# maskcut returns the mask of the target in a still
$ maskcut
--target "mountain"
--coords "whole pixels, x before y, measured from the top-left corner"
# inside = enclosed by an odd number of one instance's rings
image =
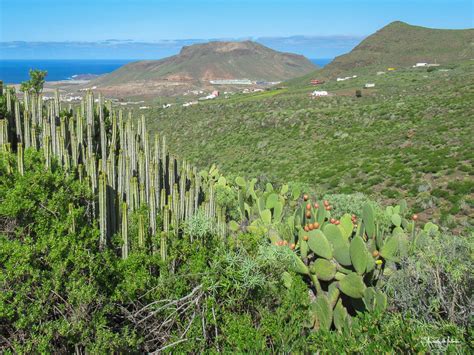
[[[474,29],[456,30],[434,29],[411,25],[396,20],[365,39],[349,53],[336,58],[323,69],[324,73],[331,74],[337,74],[357,68],[368,67],[376,67],[382,69],[389,67],[411,66],[418,62],[422,62],[444,64],[458,62],[474,58]]]
[[[206,81],[214,79],[238,79],[245,78],[253,80],[279,81],[303,75],[318,68],[303,56],[294,54],[279,52],[252,41],[244,41],[242,42],[211,42],[203,44],[197,44],[183,47],[179,54],[159,60],[145,61],[140,61],[128,64],[113,72],[99,79],[97,83],[103,85],[112,85],[143,81],[160,81],[164,80],[173,82],[188,81]]]

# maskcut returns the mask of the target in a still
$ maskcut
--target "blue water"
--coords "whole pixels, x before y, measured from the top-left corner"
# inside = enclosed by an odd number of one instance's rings
[[[323,67],[328,64],[334,59],[332,58],[319,58],[315,59],[310,59],[310,61],[314,64],[319,65],[317,66]]]
[[[29,79],[29,69],[35,69],[46,70],[48,73],[46,81],[69,80],[73,75],[84,74],[104,74],[109,73],[117,69],[127,63],[134,61],[133,59],[123,60],[0,60],[0,79],[7,83],[19,83]],[[320,58],[310,60],[322,68],[333,59],[329,58]]]
[[[72,75],[85,74],[103,74],[111,72],[125,64],[135,60],[128,60],[0,60],[0,79],[7,83],[19,83],[29,79],[29,69],[35,69],[46,70],[48,74],[45,80],[50,81],[64,80],[71,79]]]

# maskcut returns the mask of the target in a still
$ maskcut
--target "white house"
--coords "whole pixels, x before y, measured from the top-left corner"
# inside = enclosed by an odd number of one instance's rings
[[[190,101],[192,102],[187,102],[182,105],[184,107],[186,107],[197,104],[199,103],[196,101]]]
[[[354,76],[349,76],[342,78],[338,78],[335,80],[339,81],[343,81],[348,80],[354,78],[358,77],[356,76],[358,75],[352,75]]]
[[[328,96],[328,92],[326,91],[314,91],[310,94],[314,97]]]

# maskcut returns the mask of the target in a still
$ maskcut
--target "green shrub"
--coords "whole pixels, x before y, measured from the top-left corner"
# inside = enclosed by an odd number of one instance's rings
[[[474,305],[472,295],[472,287],[474,283],[474,278],[472,272],[474,265],[472,258],[473,252],[472,240],[465,237],[442,234],[426,237],[418,241],[418,247],[407,257],[402,260],[399,269],[388,277],[385,286],[389,301],[394,308],[404,313],[410,312],[418,319],[422,319],[428,322],[443,320],[449,321],[465,327],[469,325],[472,310]]]
[[[184,233],[192,239],[202,240],[206,237],[212,236],[215,230],[215,226],[213,222],[208,218],[207,218],[202,210],[198,210],[192,217],[185,222],[184,227]]]
[[[340,333],[328,331],[321,331],[310,334],[308,338],[306,351],[328,354],[353,353],[373,354],[388,353],[402,353],[409,354],[430,352],[437,353],[453,353],[460,354],[468,352],[469,346],[466,336],[461,329],[449,324],[432,322],[428,323],[407,315],[396,313],[386,313],[382,315],[371,313],[364,313],[355,318],[349,333]]]
[[[390,222],[379,204],[375,202],[368,198],[365,194],[359,193],[353,194],[325,194],[323,197],[324,200],[328,200],[333,208],[331,212],[334,218],[341,218],[345,213],[352,214],[358,216],[362,216],[362,209],[365,203],[369,203],[374,209],[376,219],[385,225],[388,225]]]

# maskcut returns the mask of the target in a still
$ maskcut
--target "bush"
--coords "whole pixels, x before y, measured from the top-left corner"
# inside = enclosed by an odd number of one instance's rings
[[[192,217],[185,222],[184,227],[184,233],[191,238],[191,240],[195,239],[202,240],[206,237],[211,236],[215,232],[215,227],[212,221],[208,218],[207,218],[202,210],[198,210]]]
[[[337,219],[341,218],[345,213],[353,214],[360,217],[362,215],[362,211],[363,205],[367,203],[371,204],[374,209],[375,213],[376,220],[382,225],[387,226],[390,224],[389,218],[387,218],[381,206],[377,203],[371,200],[365,195],[361,193],[356,193],[354,194],[327,194],[323,196],[323,200],[328,200],[333,208],[331,212],[332,216]]]
[[[474,305],[472,291],[474,280],[472,272],[474,265],[472,258],[473,248],[472,241],[464,237],[445,234],[438,234],[418,241],[418,247],[407,257],[402,260],[399,269],[387,278],[385,286],[392,307],[404,313],[409,312],[419,319],[429,322],[444,320],[452,322],[465,327],[469,325],[472,310]]]
[[[463,353],[468,352],[469,346],[463,331],[452,324],[438,323],[440,322],[427,323],[410,316],[397,313],[386,313],[382,315],[373,313],[364,313],[355,318],[349,333],[342,334],[337,332],[323,331],[311,334],[307,340],[307,350],[314,353],[319,351],[326,354],[349,353],[377,354],[386,353],[403,353],[408,354],[432,352],[437,353]]]

